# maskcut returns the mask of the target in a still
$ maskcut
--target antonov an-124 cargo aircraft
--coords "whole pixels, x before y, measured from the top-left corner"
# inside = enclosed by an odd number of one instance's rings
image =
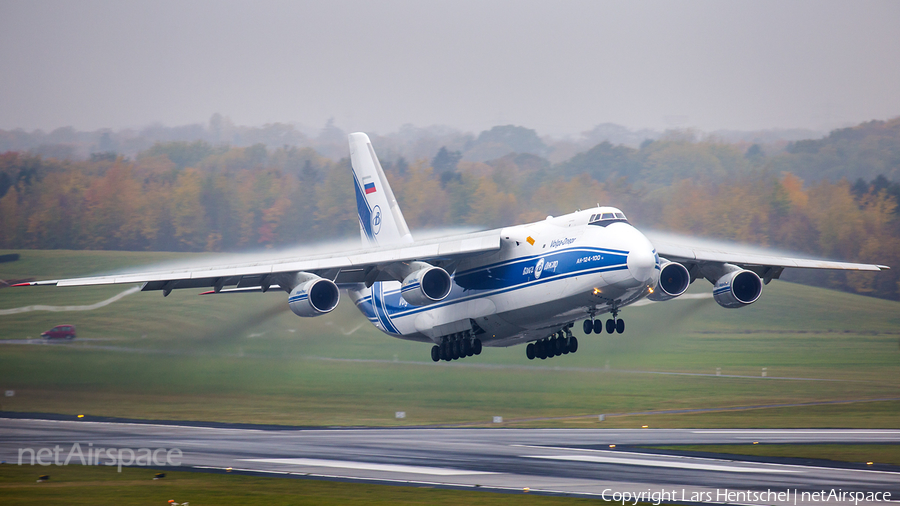
[[[741,308],[759,299],[763,285],[779,277],[785,268],[879,271],[887,266],[788,258],[764,253],[735,253],[718,248],[650,240],[632,225],[620,209],[602,206],[528,224],[434,240],[414,241],[366,133],[349,134],[350,155],[362,243],[360,250],[274,261],[179,270],[33,282],[22,285],[74,286],[141,283],[144,291],[159,290],[166,296],[174,289],[212,287],[207,293],[265,292],[276,288],[288,293],[288,307],[299,317],[316,317],[335,310],[343,290],[372,324],[391,337],[431,343],[431,359],[448,361],[482,353],[482,346],[503,347],[525,343],[527,359],[544,359],[578,351],[578,342],[570,329],[583,318],[583,333],[624,333],[626,321],[619,317],[624,308],[640,300],[664,301],[682,296],[692,282],[701,277],[712,283],[714,300],[724,308]],[[598,316],[609,313],[605,323]]]

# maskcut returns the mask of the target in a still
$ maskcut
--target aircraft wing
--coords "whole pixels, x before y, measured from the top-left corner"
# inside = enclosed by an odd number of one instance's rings
[[[644,233],[656,249],[658,255],[672,261],[682,263],[693,272],[692,266],[701,267],[705,264],[732,264],[755,272],[767,281],[777,279],[785,268],[825,269],[865,271],[878,271],[891,269],[884,265],[840,262],[825,260],[805,259],[778,255],[738,245],[728,245],[702,240],[694,240],[657,233]]]
[[[166,295],[173,289],[213,287],[218,291],[225,286],[233,286],[237,289],[252,287],[268,286],[267,278],[283,273],[308,272],[339,283],[355,283],[394,280],[377,267],[400,262],[421,261],[440,266],[447,266],[465,257],[500,249],[500,229],[386,247],[363,249],[297,258],[293,257],[261,262],[251,262],[164,271],[127,273],[123,274],[21,283],[15,286],[37,286],[44,285],[67,286],[81,286],[115,284],[143,284],[142,291],[163,290]]]

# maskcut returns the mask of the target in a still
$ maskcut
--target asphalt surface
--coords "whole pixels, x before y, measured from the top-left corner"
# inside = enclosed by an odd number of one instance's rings
[[[747,504],[818,504],[822,502],[803,492],[890,492],[894,499],[900,499],[900,468],[891,466],[833,465],[821,462],[753,458],[729,460],[707,456],[668,455],[634,447],[640,445],[742,443],[900,443],[900,430],[729,430],[607,429],[585,430],[526,429],[315,429],[260,427],[234,428],[164,424],[1,418],[0,423],[0,460],[16,464],[21,450],[61,447],[62,462],[78,442],[84,454],[97,448],[165,449],[158,456],[177,448],[171,463],[193,469],[245,472],[384,483],[513,491],[624,499],[619,493],[648,494],[642,499],[653,502],[655,494],[666,502],[727,502]],[[876,501],[856,501],[829,501],[836,504],[868,504]],[[25,453],[24,464],[29,464],[30,454]],[[758,492],[782,493],[781,497]]]

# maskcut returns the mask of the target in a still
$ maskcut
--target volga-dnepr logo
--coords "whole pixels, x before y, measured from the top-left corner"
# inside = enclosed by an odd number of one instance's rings
[[[377,235],[379,234],[382,222],[382,214],[380,206],[376,205],[373,210],[372,217],[372,225],[373,235]]]
[[[534,277],[535,279],[539,279],[540,278],[543,271],[545,261],[544,258],[540,258],[542,259],[539,259],[535,267],[534,273]]]

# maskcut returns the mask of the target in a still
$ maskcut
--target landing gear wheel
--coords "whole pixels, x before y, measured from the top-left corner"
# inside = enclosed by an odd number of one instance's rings
[[[615,320],[609,318],[606,322],[606,329],[607,333],[611,334],[615,332],[616,328],[616,324]]]
[[[569,340],[575,337],[573,336],[570,337],[565,339],[561,339],[562,345],[562,349],[561,353],[564,354],[568,354],[569,352]]]
[[[616,332],[620,334],[624,333],[625,329],[625,324],[624,320],[620,319],[616,321]]]
[[[577,351],[578,347],[578,341],[576,337],[572,336],[573,337],[569,338],[568,349],[569,353],[574,353]]]
[[[603,324],[602,320],[598,319],[593,321],[593,329],[594,333],[599,335],[603,333]]]
[[[451,345],[451,350],[452,360],[456,360],[460,358],[460,345],[459,341],[454,341]]]
[[[482,343],[479,339],[475,339],[473,342],[473,349],[474,355],[480,355],[482,351]]]
[[[539,341],[535,343],[535,348],[536,356],[542,360],[546,360],[547,356],[545,341]]]
[[[533,360],[535,357],[535,348],[534,343],[529,343],[526,347],[526,355],[529,360]]]
[[[434,345],[431,350],[431,357],[434,362],[436,362],[440,361],[441,357],[441,351],[439,346],[435,345]]]
[[[594,325],[593,321],[591,320],[585,320],[583,323],[583,329],[584,333],[589,335],[593,331]]]
[[[472,345],[471,344],[468,340],[463,340],[462,343],[463,352],[463,356],[468,357],[473,355]]]
[[[555,347],[555,351],[557,356],[563,355],[566,349],[567,345],[565,339],[557,337],[554,341]]]

